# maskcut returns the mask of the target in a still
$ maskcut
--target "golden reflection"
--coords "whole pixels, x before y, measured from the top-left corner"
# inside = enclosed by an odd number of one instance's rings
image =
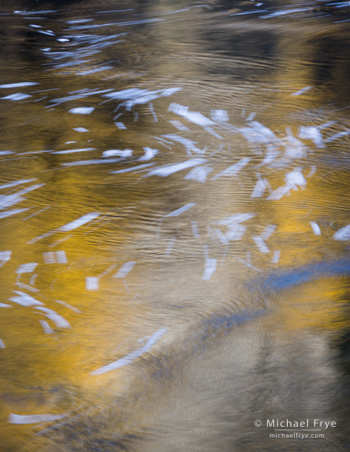
[[[296,331],[324,331],[328,332],[337,330],[341,331],[348,327],[348,321],[346,313],[348,302],[347,295],[349,287],[346,278],[324,278],[321,280],[312,281],[311,283],[303,284],[298,288],[288,291],[279,297],[277,312],[272,315],[272,319],[277,318],[279,330]]]

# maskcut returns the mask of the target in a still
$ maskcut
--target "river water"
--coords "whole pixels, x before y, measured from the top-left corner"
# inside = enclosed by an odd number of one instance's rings
[[[136,451],[147,452],[349,451],[349,281],[350,267],[349,172],[350,114],[349,85],[349,2],[273,2],[97,0],[93,1],[16,1],[0,7],[1,38],[0,97],[1,132],[0,219],[1,224],[0,377],[0,451],[8,452]]]

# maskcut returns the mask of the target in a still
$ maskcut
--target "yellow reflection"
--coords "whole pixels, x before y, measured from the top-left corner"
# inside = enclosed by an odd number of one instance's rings
[[[347,296],[349,288],[348,282],[343,278],[324,278],[304,284],[295,289],[287,291],[279,297],[278,302],[279,307],[276,312],[272,317],[278,319],[276,325],[279,329],[283,329],[292,331],[297,330],[301,330],[314,329],[327,331],[342,330],[348,326],[348,321],[346,311],[348,304]]]

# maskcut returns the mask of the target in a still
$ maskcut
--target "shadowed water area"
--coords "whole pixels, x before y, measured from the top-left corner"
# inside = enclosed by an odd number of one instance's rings
[[[0,271],[2,295],[0,302],[0,452],[105,452],[109,451],[158,452],[349,451],[349,380],[350,366],[349,293],[350,258],[349,179],[350,163],[349,2],[293,1],[234,2],[230,1],[17,1],[0,5],[0,124]],[[271,438],[282,432],[325,436],[317,438]],[[284,420],[309,422],[309,426],[285,429]],[[320,426],[316,420],[334,421],[333,427]]]

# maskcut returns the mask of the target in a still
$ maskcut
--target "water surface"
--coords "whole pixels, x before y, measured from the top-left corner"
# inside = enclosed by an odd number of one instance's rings
[[[0,252],[2,298],[0,302],[1,406],[1,451],[93,451],[192,452],[295,451],[337,451],[348,450],[349,426],[349,226],[349,7],[348,2],[187,2],[133,1],[41,2],[19,1],[0,9],[2,36],[0,102],[2,133],[0,137],[0,218],[2,230]],[[335,427],[308,434],[325,434],[319,439],[271,439],[274,428],[266,427],[266,419],[335,420]],[[253,421],[262,420],[260,429]]]

